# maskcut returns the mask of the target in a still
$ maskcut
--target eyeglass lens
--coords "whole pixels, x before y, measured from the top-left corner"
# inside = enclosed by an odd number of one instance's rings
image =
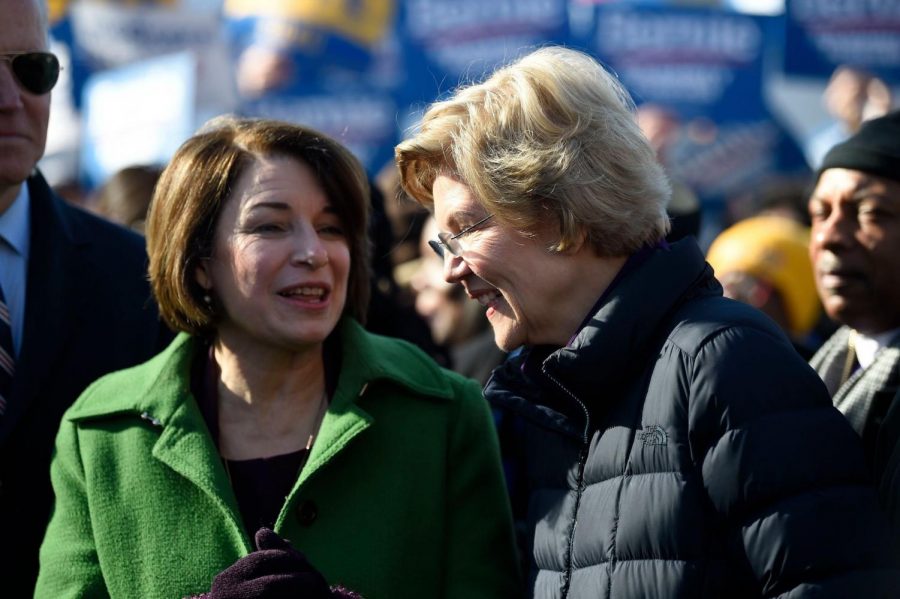
[[[439,257],[443,258],[445,250],[449,250],[452,255],[459,256],[462,250],[460,238],[474,230],[492,218],[494,218],[492,213],[475,223],[465,228],[454,236],[446,232],[441,232],[437,234],[438,240],[429,240],[429,245]]]
[[[33,94],[40,95],[47,93],[52,89],[58,80],[60,69],[59,62],[55,55],[43,51],[11,55],[1,56],[10,61],[12,71],[21,86],[27,91]]]

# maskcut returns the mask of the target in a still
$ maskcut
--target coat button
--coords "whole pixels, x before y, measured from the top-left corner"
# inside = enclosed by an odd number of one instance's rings
[[[318,510],[316,504],[310,500],[305,500],[297,507],[297,516],[300,524],[306,527],[310,526],[316,519],[318,515]]]

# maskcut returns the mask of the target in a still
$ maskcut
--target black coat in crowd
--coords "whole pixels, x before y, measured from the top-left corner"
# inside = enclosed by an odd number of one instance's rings
[[[609,289],[584,328],[562,349],[530,348],[496,371],[485,391],[497,414],[509,484],[522,535],[530,595],[541,598],[754,597],[766,596],[895,597],[900,585],[886,524],[867,474],[859,438],[831,402],[824,385],[773,322],[756,310],[722,297],[722,291],[694,241],[688,240],[653,251]]]

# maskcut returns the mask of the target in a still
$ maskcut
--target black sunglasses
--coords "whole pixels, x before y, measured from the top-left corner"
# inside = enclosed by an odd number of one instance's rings
[[[49,52],[26,52],[22,53],[10,53],[0,54],[0,59],[10,63],[12,72],[23,89],[33,94],[40,95],[48,93],[56,84],[61,69],[57,57]]]

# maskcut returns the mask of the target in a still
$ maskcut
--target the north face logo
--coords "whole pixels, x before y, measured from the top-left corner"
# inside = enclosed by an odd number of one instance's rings
[[[668,436],[665,430],[660,425],[654,425],[650,426],[645,426],[642,433],[640,435],[640,439],[645,446],[663,446],[667,445],[667,440]]]

